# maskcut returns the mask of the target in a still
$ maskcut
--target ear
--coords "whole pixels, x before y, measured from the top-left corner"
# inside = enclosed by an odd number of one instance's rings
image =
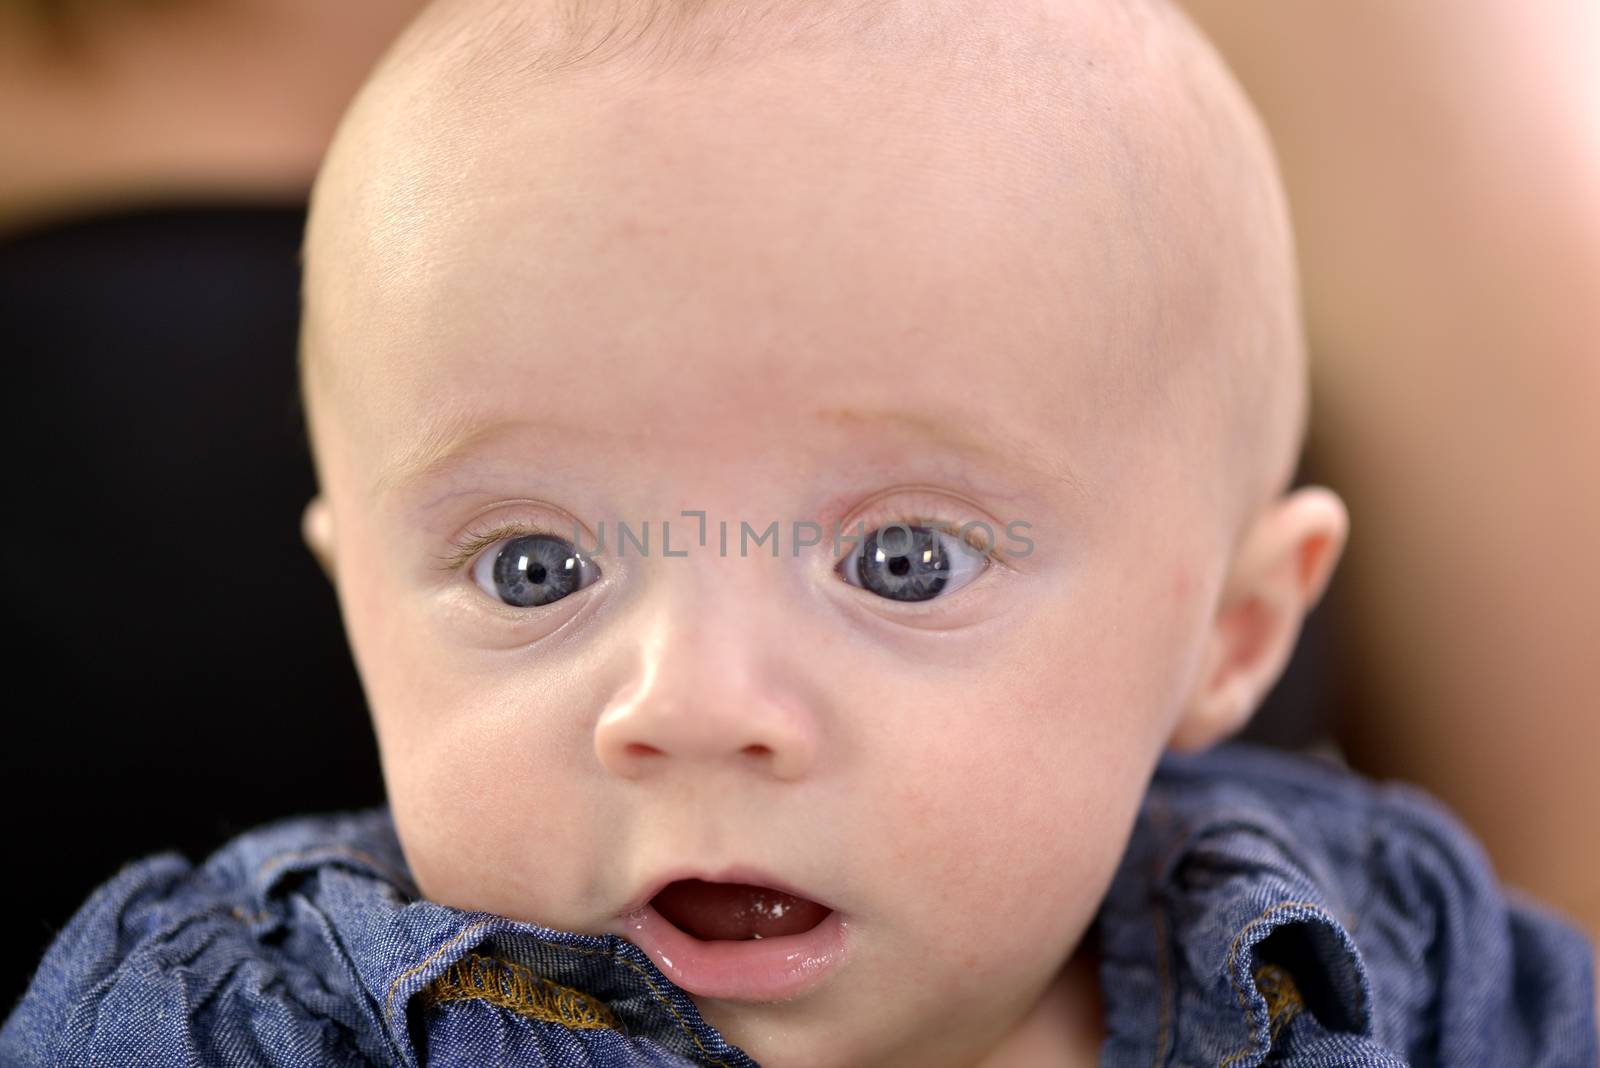
[[[319,493],[309,501],[302,515],[301,532],[304,541],[330,581],[334,580],[334,534],[331,510],[323,497]]]
[[[1346,543],[1349,519],[1342,500],[1328,488],[1312,486],[1299,488],[1273,501],[1257,515],[1242,541],[1226,577],[1196,679],[1169,742],[1169,748],[1185,750],[1205,749],[1242,728],[1284,669],[1300,633],[1305,616],[1320,598]]]

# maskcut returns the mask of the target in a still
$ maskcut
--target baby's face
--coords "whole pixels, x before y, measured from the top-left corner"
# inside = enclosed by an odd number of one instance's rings
[[[728,1037],[767,1064],[936,1063],[984,1048],[1034,999],[1086,932],[1122,851],[1150,771],[1172,729],[1222,573],[1225,525],[1209,446],[1179,429],[1148,366],[1159,291],[1130,237],[1117,175],[997,132],[998,99],[961,107],[924,85],[892,106],[857,107],[860,82],[773,67],[630,94],[585,85],[443,137],[431,168],[390,167],[346,206],[363,236],[332,243],[326,286],[314,424],[342,607],[378,730],[389,797],[406,855],[426,897],[571,931],[617,934],[640,943]],[[785,885],[833,911],[799,946],[798,970],[770,962],[737,979],[655,934],[659,910],[632,913],[664,881],[686,875]],[[685,895],[668,912],[687,925],[717,923],[718,903]],[[993,532],[989,556],[950,533],[971,521]],[[899,520],[911,529],[836,547],[831,534],[873,533]]]

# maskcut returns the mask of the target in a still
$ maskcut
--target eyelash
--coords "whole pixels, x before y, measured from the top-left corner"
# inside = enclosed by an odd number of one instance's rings
[[[869,535],[874,531],[897,523],[909,526],[917,526],[939,531],[966,542],[973,550],[984,553],[991,561],[1004,562],[1004,555],[997,549],[1000,530],[994,525],[974,517],[953,521],[941,518],[939,514],[949,508],[948,499],[943,495],[931,498],[912,498],[910,502],[898,495],[896,501],[887,508],[869,509],[841,528],[843,533],[854,533],[859,523],[863,533]],[[993,542],[986,546],[975,539],[982,532],[971,530],[964,538],[960,530],[964,524],[979,522],[989,529]],[[859,551],[861,542],[849,543],[849,553]]]
[[[989,527],[996,540],[987,547],[974,539],[978,532],[972,530],[964,539],[960,530],[964,523],[981,521],[973,519],[956,522],[937,517],[937,513],[947,505],[943,502],[925,501],[931,506],[925,509],[901,500],[888,508],[870,509],[839,529],[842,535],[854,532],[859,523],[864,536],[897,523],[936,530],[962,540],[976,551],[983,552],[990,560],[1004,562],[1004,556],[998,549],[998,532]],[[559,538],[564,536],[537,523],[510,520],[481,531],[466,531],[442,558],[440,568],[446,571],[460,571],[485,549],[504,539],[542,535]],[[860,540],[849,544],[851,552],[859,550]],[[823,544],[827,544],[826,531]]]
[[[504,539],[542,535],[550,537],[563,537],[553,531],[538,524],[518,521],[499,524],[484,531],[466,531],[442,559],[440,566],[444,571],[460,571],[486,548]]]

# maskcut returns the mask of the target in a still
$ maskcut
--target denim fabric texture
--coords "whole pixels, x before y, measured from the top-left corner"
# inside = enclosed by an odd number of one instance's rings
[[[1187,1066],[1594,1068],[1599,1062],[1592,946],[1575,926],[1498,884],[1480,848],[1436,801],[1411,787],[1373,784],[1316,759],[1236,744],[1160,761],[1120,867],[1088,937],[1098,939],[1107,1034],[1100,1060],[1103,1068]],[[421,900],[407,870],[386,808],[357,813],[297,818],[241,834],[198,867],[171,853],[135,862],[97,890],[57,938],[0,1034],[0,1064],[128,1066],[529,1065],[575,1068],[756,1065],[721,1036],[637,946],[617,937],[565,932]]]
[[[1319,759],[1235,744],[1203,754],[1162,758],[1124,859],[1098,916],[1109,1037],[1100,1057],[1103,1066],[1292,1066],[1296,1068],[1467,1068],[1597,1068],[1600,1058],[1595,1011],[1594,946],[1579,928],[1530,899],[1499,885],[1481,847],[1437,800],[1401,783],[1375,784]]]

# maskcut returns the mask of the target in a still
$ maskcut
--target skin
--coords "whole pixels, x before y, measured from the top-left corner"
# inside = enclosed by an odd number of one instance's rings
[[[425,896],[568,930],[626,935],[622,911],[651,878],[680,863],[759,865],[836,907],[850,922],[849,959],[815,991],[778,1004],[695,998],[708,1021],[769,1068],[863,1064],[950,1067],[1094,1063],[1102,1031],[1092,951],[1080,944],[1116,867],[1154,763],[1166,746],[1203,747],[1237,728],[1278,673],[1346,538],[1344,506],[1325,488],[1281,492],[1294,441],[1274,441],[1250,482],[1230,463],[1232,414],[1205,400],[1230,323],[1293,321],[1292,308],[1241,304],[1235,317],[1208,314],[1228,279],[1266,277],[1282,265],[1274,222],[1225,197],[1234,172],[1184,139],[1186,81],[1148,77],[1135,39],[1094,5],[1065,5],[1051,17],[1117,94],[1036,111],[993,61],[944,67],[822,49],[650,80],[583,74],[541,86],[473,85],[463,107],[424,59],[397,65],[364,93],[318,184],[308,247],[307,394],[322,494],[306,511],[306,535],[332,576],[371,706],[399,837]],[[717,554],[716,522],[882,526],[903,516],[1030,523],[1031,554],[999,552],[972,582],[930,603],[894,603],[842,580],[832,546]],[[599,580],[550,606],[512,609],[475,584],[472,563],[446,564],[506,527],[613,536],[616,521],[671,527],[686,556],[598,554]],[[1217,220],[1254,218],[1265,237],[1217,246]],[[682,509],[705,510],[712,534],[700,549]]]

